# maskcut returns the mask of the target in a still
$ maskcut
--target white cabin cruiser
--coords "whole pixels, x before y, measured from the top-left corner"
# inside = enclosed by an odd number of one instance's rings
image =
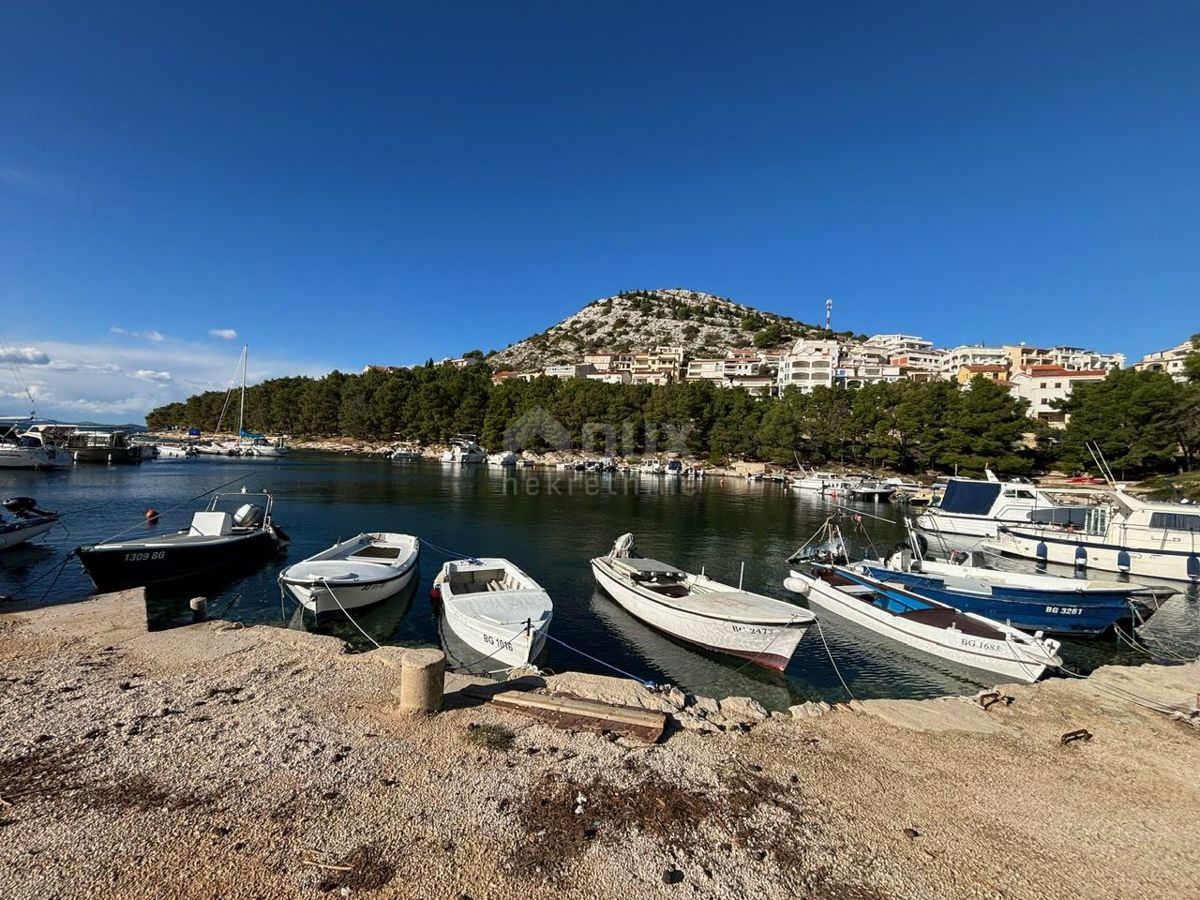
[[[440,459],[444,462],[460,464],[476,464],[485,462],[487,456],[486,451],[478,444],[475,435],[457,435],[450,442],[450,449],[443,453]]]
[[[552,600],[541,586],[509,560],[496,558],[448,560],[434,580],[433,598],[441,604],[444,625],[473,650],[496,662],[496,669],[508,669],[529,664],[543,649],[553,613]]]
[[[1000,527],[1022,525],[1038,522],[1081,525],[1089,507],[1083,505],[1062,503],[1050,492],[1024,481],[1001,481],[989,470],[987,480],[959,478],[948,479],[944,495],[938,505],[931,505],[916,519],[915,528],[927,546],[941,555],[947,555],[954,550],[972,550],[985,539],[995,537]]]
[[[279,584],[288,590],[304,608],[316,614],[365,607],[384,601],[405,589],[413,579],[419,557],[419,540],[411,535],[392,533],[365,533],[339,543],[283,570],[278,577]]]
[[[632,615],[651,626],[676,637],[708,649],[744,658],[764,667],[778,671],[785,669],[799,642],[815,618],[808,609],[715,581],[703,574],[690,574],[668,563],[634,556],[633,536],[629,533],[618,538],[608,556],[590,560],[598,586]]]
[[[1014,524],[1000,529],[997,537],[984,543],[985,548],[999,553],[1038,561],[1126,574],[1136,577],[1200,582],[1200,508],[1187,504],[1144,500],[1118,489],[1107,493],[1102,504],[1088,508],[1081,524],[1069,523],[1063,526],[1037,523]]]

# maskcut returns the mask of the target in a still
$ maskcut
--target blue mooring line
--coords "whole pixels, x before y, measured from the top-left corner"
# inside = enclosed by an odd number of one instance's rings
[[[643,679],[589,654],[547,633],[545,637],[593,661],[637,682],[648,689],[653,690],[657,688],[657,683]]]

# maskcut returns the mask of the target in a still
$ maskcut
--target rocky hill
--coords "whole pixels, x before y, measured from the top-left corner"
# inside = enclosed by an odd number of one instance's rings
[[[682,289],[632,290],[595,301],[545,331],[529,337],[491,355],[488,360],[494,368],[524,370],[577,361],[584,353],[606,351],[638,351],[662,345],[683,347],[690,358],[723,355],[727,349],[752,346],[763,348],[785,347],[797,338],[826,336],[829,332],[786,316],[765,312],[715,295]]]

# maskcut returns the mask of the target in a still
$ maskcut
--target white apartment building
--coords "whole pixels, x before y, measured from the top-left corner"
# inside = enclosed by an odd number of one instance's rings
[[[962,345],[947,351],[942,359],[942,377],[947,380],[955,380],[963,367],[976,366],[1003,366],[1007,369],[1011,365],[1008,353],[1002,347],[990,347],[979,345]]]
[[[733,388],[741,388],[747,391],[751,396],[770,396],[775,386],[776,380],[774,376],[768,375],[734,375],[726,378],[725,386]]]
[[[708,358],[706,359],[693,359],[689,361],[686,372],[686,381],[708,380],[718,384],[723,384],[726,376],[726,358]]]
[[[570,364],[547,366],[542,373],[548,377],[564,378],[584,377],[595,373],[596,369],[592,364],[582,363],[584,364]]]
[[[681,378],[684,370],[683,362],[684,356],[684,351],[682,347],[663,347],[655,348],[649,351],[639,351],[632,354],[632,362],[631,368],[634,372],[641,370],[662,373],[668,375],[673,383]]]
[[[1133,369],[1145,371],[1163,371],[1170,375],[1176,381],[1181,383],[1187,380],[1184,368],[1184,360],[1190,353],[1195,352],[1190,341],[1186,341],[1176,347],[1147,354],[1138,362],[1134,364]]]
[[[847,388],[856,388],[875,383],[889,383],[903,380],[904,376],[899,366],[887,364],[873,363],[860,363],[856,365],[844,365],[834,370],[834,383],[839,386]]]
[[[906,379],[917,382],[927,382],[940,379],[943,373],[946,351],[933,349],[927,350],[912,350],[892,356],[889,360],[890,365],[899,367]]]
[[[795,387],[808,394],[817,386],[833,387],[835,374],[840,358],[840,344],[835,340],[811,340],[803,339],[796,342],[791,351],[781,357],[777,378],[777,385],[781,394],[787,387]]]
[[[628,384],[632,383],[632,373],[627,370],[619,370],[617,371],[602,371],[594,372],[585,376],[589,380],[594,380],[610,384]]]
[[[933,349],[933,342],[914,335],[896,334],[880,334],[870,337],[866,342],[866,346],[875,349],[880,349],[889,357],[897,355],[928,351]]]
[[[1051,427],[1064,428],[1069,418],[1063,411],[1056,408],[1056,404],[1070,397],[1073,387],[1080,383],[1103,381],[1109,372],[1103,369],[1085,370],[1070,370],[1063,366],[1030,366],[1010,378],[1009,389],[1016,397],[1029,401],[1028,416],[1047,422]]]
[[[1004,345],[1003,349],[1009,357],[1010,372],[1016,373],[1029,366],[1058,366],[1069,370],[1082,371],[1108,370],[1123,367],[1125,362],[1124,353],[1102,353],[1098,351],[1066,346],[1058,346],[1050,348],[1035,347],[1024,344]]]
[[[583,363],[592,365],[597,372],[612,371],[628,371],[633,368],[634,358],[632,353],[612,352],[585,354],[582,359]]]

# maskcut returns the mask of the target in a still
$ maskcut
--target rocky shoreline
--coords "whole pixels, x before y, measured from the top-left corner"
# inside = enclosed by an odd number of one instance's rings
[[[545,724],[480,700],[470,679],[447,675],[445,711],[431,717],[403,714],[398,703],[400,647],[353,656],[336,639],[264,626],[242,628],[220,621],[149,633],[140,591],[39,608],[13,604],[0,609],[5,703],[0,708],[0,891],[7,897],[183,897],[336,896],[421,897],[823,897],[1176,897],[1194,893],[1200,826],[1200,733],[1188,715],[1200,677],[1200,665],[1101,669],[1088,679],[999,687],[1000,700],[873,701],[831,708],[812,703],[772,715],[743,699],[716,700],[650,692],[633,682],[570,673],[545,679],[544,690],[663,710],[673,717],[665,739],[654,745]],[[1063,734],[1081,729],[1092,737],[1062,744]]]

